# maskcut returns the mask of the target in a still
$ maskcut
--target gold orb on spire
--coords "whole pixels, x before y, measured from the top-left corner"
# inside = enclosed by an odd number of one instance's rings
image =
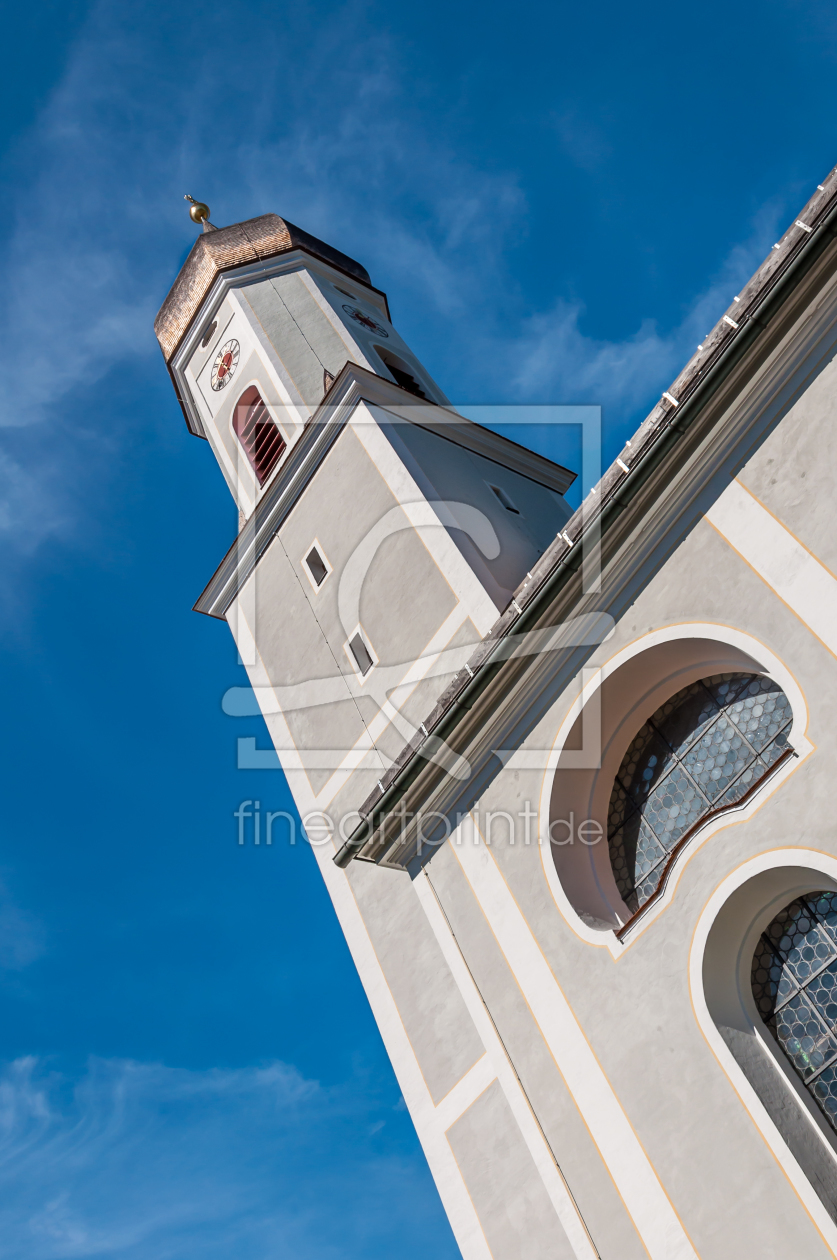
[[[210,211],[209,206],[203,202],[197,201],[189,194],[185,194],[184,199],[191,203],[189,210],[190,217],[197,224],[208,223]]]

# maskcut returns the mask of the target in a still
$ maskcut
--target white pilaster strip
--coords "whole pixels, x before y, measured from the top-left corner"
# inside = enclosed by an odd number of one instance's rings
[[[698,1260],[696,1252],[661,1183],[538,944],[487,847],[481,842],[470,818],[462,822],[461,841],[450,845],[466,876],[559,1069],[585,1121],[640,1236],[652,1260]]]
[[[436,1116],[441,1129],[446,1132],[473,1104],[477,1099],[498,1076],[488,1055],[484,1054],[437,1105]]]
[[[318,862],[395,1072],[397,1079],[429,1164],[440,1196],[464,1260],[493,1260],[478,1217],[460,1170],[437,1117],[436,1109],[370,939],[345,872],[334,866],[332,845],[326,845],[315,850]]]
[[[486,1056],[500,1085],[568,1240],[578,1260],[597,1260],[597,1254],[571,1195],[535,1118],[493,1023],[425,873],[412,883],[468,1010],[486,1049]]]
[[[739,481],[735,479],[706,514],[706,519],[742,557],[791,610],[833,654],[837,655],[837,581],[830,571],[815,558],[790,531],[775,518]]]

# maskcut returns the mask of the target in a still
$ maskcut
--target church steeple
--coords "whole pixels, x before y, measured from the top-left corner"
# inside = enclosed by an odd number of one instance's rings
[[[488,603],[477,620],[481,623],[505,601],[569,514],[561,497],[573,476],[527,452],[525,466],[533,469],[546,497],[540,523],[530,511],[527,524],[517,509],[502,506],[530,496],[532,486],[504,484],[495,462],[473,477],[481,450],[510,470],[520,465],[521,450],[450,413],[444,394],[392,325],[386,294],[375,287],[361,263],[272,213],[226,227],[200,234],[155,319],[155,330],[191,431],[209,440],[244,521],[261,501],[294,460],[294,450],[328,393],[330,408],[339,407],[341,398],[374,401],[390,409],[425,409],[397,432],[389,427],[394,416],[376,418],[397,461],[408,461],[417,496],[443,500],[463,498],[498,525],[503,555],[490,564],[454,529],[457,550],[466,553]],[[193,221],[207,227],[210,207],[187,196]],[[417,417],[425,428],[447,434],[447,440],[420,438],[413,425]],[[463,460],[454,448],[473,452],[452,481],[451,470]],[[352,385],[345,373],[361,372]]]
[[[226,388],[259,344],[263,367],[269,375],[267,405],[278,407],[289,427],[284,439],[292,446],[294,428],[310,416],[323,399],[325,381],[334,380],[348,361],[411,388],[414,394],[442,404],[447,399],[392,326],[386,295],[372,285],[368,272],[355,260],[273,213],[209,232],[209,206],[192,200],[190,216],[204,226],[155,320],[155,330],[192,433],[209,438],[213,422],[230,398]],[[239,363],[230,363],[213,382],[206,364],[229,339],[239,343]],[[234,334],[239,322],[245,327],[245,342]]]

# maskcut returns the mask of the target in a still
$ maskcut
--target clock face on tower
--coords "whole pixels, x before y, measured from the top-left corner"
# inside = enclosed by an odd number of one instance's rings
[[[220,349],[212,365],[211,378],[211,386],[214,391],[218,391],[224,388],[232,378],[238,365],[240,353],[240,346],[237,340],[232,339],[225,343]]]
[[[388,333],[385,328],[357,307],[343,304],[343,310],[356,322],[370,331],[374,331],[380,336],[388,338]]]

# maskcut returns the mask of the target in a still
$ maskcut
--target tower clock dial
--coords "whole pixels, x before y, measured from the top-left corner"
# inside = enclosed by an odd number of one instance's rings
[[[381,324],[377,322],[357,307],[343,304],[343,310],[356,322],[368,330],[372,331],[385,338],[389,336],[388,332]]]
[[[220,391],[228,384],[235,372],[238,365],[240,353],[240,346],[237,340],[232,339],[226,342],[220,349],[213,363],[211,373],[211,386],[214,391]]]

